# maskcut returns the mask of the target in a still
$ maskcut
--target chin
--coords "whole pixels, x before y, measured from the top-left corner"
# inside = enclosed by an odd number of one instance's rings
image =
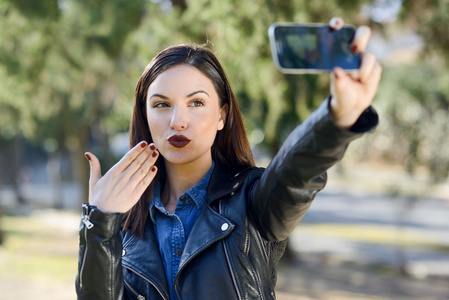
[[[191,150],[185,151],[179,151],[179,150],[174,153],[173,152],[169,153],[164,158],[166,162],[175,165],[187,165],[204,162],[206,160],[212,160],[211,154],[207,155],[194,155]]]
[[[177,152],[179,153],[171,153],[166,156],[164,156],[164,160],[168,163],[176,165],[182,165],[189,164],[196,161],[196,159],[190,155],[186,155],[185,153],[181,153]]]

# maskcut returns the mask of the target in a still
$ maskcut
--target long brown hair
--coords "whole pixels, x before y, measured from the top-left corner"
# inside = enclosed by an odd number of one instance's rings
[[[224,128],[217,133],[212,149],[212,159],[221,167],[236,172],[255,164],[246,134],[241,113],[234,95],[223,69],[215,56],[209,49],[196,45],[180,45],[167,48],[156,55],[143,72],[137,84],[130,129],[130,148],[145,140],[149,143],[153,142],[148,123],[146,111],[146,101],[148,88],[159,75],[168,69],[178,65],[185,64],[195,67],[211,80],[219,97],[220,107],[227,105],[228,111]],[[145,223],[148,217],[149,204],[157,181],[165,181],[165,169],[163,160],[161,156],[156,163],[158,170],[156,177],[133,208],[124,215],[124,230],[131,228],[133,234],[142,237],[144,232]]]

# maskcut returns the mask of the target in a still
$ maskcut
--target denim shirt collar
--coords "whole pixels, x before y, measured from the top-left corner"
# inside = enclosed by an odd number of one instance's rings
[[[207,196],[207,188],[213,171],[215,166],[214,160],[211,167],[204,177],[200,181],[199,183],[186,192],[180,196],[180,198],[184,196],[192,200],[199,210],[201,209],[206,200]],[[155,212],[155,208],[163,212],[167,213],[164,206],[161,201],[161,185],[159,181],[155,187],[152,199],[150,203],[149,212],[150,210],[150,216],[153,223],[156,223]],[[177,207],[184,204],[178,200]]]

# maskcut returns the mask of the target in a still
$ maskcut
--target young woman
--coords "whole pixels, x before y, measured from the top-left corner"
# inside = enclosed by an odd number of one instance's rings
[[[137,85],[130,134],[131,150],[102,177],[98,159],[91,153],[86,153],[91,169],[89,188],[89,205],[84,205],[80,233],[79,267],[76,283],[78,299],[275,299],[276,266],[285,248],[285,241],[310,206],[316,194],[326,184],[326,170],[342,158],[348,143],[377,125],[377,115],[370,106],[380,79],[381,67],[371,54],[364,54],[358,78],[353,78],[338,68],[333,71],[330,97],[301,125],[293,131],[267,169],[256,168],[246,136],[242,118],[235,98],[221,66],[213,54],[203,47],[182,45],[168,48],[159,53],[146,68]],[[369,35],[364,27],[357,32],[354,48],[363,49]]]

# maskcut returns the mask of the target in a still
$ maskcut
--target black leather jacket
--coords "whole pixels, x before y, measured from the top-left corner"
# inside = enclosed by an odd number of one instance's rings
[[[231,174],[216,165],[208,189],[208,199],[197,220],[186,243],[174,285],[179,299],[275,299],[276,266],[285,249],[285,241],[310,206],[317,192],[325,186],[327,169],[341,159],[349,142],[358,137],[364,131],[372,129],[377,123],[377,115],[372,108],[367,109],[350,132],[339,128],[333,123],[327,101],[301,125],[292,132],[281,149],[266,170],[259,168],[249,168],[238,174]],[[170,299],[164,270],[152,224],[149,217],[143,240],[128,233],[120,233],[122,214],[104,214],[89,206],[84,206],[80,230],[79,268],[76,283],[78,299]]]

